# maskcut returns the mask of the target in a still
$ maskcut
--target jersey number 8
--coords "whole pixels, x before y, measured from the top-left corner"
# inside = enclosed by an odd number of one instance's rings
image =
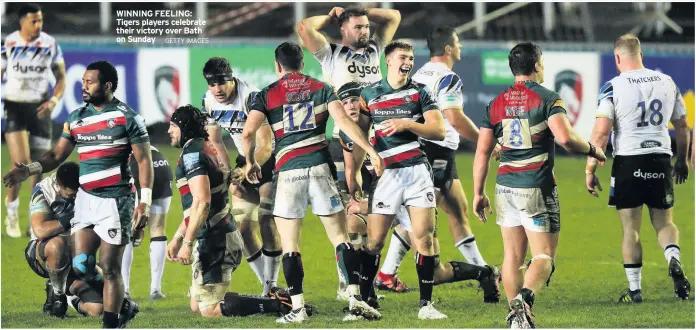
[[[513,118],[511,119],[503,119],[502,123],[503,127],[503,138],[502,145],[508,148],[515,149],[528,149],[532,147],[531,137],[528,119]]]
[[[313,110],[313,107],[312,103],[296,103],[294,104],[284,105],[284,112],[283,117],[284,131],[285,133],[302,131],[315,129],[316,125],[316,122]]]
[[[663,114],[660,112],[662,108],[662,103],[659,99],[655,99],[650,102],[648,107],[650,111],[649,122],[646,119],[646,113],[647,111],[646,106],[646,102],[644,101],[639,102],[637,106],[641,109],[641,119],[637,126],[638,127],[647,127],[649,124],[654,126],[658,126],[662,124],[663,120]]]

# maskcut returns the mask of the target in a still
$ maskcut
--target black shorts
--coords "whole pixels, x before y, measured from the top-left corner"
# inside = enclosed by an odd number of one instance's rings
[[[35,239],[29,241],[25,250],[25,257],[30,267],[34,273],[38,275],[43,278],[49,278],[48,271],[42,266],[42,262],[37,258],[41,258],[44,263],[46,261],[46,257],[44,251],[46,245],[48,241],[39,241]],[[39,250],[37,256],[37,245]]]
[[[243,184],[246,188],[252,188],[257,189],[266,183],[271,183],[273,180],[273,176],[276,162],[275,155],[271,155],[271,157],[261,167],[261,174],[262,176],[259,180],[259,184],[253,184],[249,183],[245,180]],[[236,167],[243,169],[246,165],[246,158],[240,155],[238,155],[236,159]]]
[[[444,190],[449,191],[453,180],[458,179],[455,150],[450,149],[427,141],[423,141],[425,153],[432,168],[434,180],[434,187],[439,190]]]
[[[646,204],[649,208],[662,209],[668,209],[674,206],[674,192],[671,171],[670,155],[664,154],[650,154],[648,155],[622,156],[615,156],[612,166],[609,205],[614,206],[618,209],[634,208]]]
[[[52,128],[52,120],[50,114],[41,119],[37,119],[37,109],[41,103],[23,103],[4,100],[4,119],[6,123],[6,132],[28,131],[30,137],[29,142],[31,150],[48,150],[51,148]]]

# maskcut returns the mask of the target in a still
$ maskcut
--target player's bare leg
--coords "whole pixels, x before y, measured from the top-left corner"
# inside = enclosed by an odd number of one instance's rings
[[[103,312],[103,303],[97,303],[81,301],[80,302],[79,298],[73,306],[78,313],[88,316],[93,317],[97,317],[102,316]],[[79,293],[85,290],[90,290],[90,285],[86,282],[82,280],[77,280],[72,283],[69,290],[73,295],[77,296],[81,295]]]
[[[164,264],[167,244],[165,228],[166,213],[159,213],[151,212],[151,216],[149,219],[148,224],[150,232],[150,247],[149,251],[151,276],[150,295],[150,300],[155,300],[167,297],[162,292],[162,279],[164,268]]]
[[[684,273],[681,264],[679,242],[679,232],[672,220],[673,212],[673,208],[663,209],[648,208],[652,224],[655,230],[658,240],[659,245],[663,249],[665,257],[668,263],[669,273],[674,282],[675,296],[680,299],[688,299],[690,292],[690,284]]]
[[[413,230],[413,245],[416,252],[416,268],[419,280],[420,308],[418,315],[419,319],[443,319],[448,317],[437,310],[433,307],[432,296],[435,267],[438,261],[439,257],[435,252],[434,232],[436,227],[435,212],[435,208],[421,208],[408,206],[408,211]]]
[[[629,284],[628,290],[624,291],[619,299],[620,302],[642,302],[641,280],[642,274],[642,246],[640,240],[640,234],[642,219],[642,206],[637,207],[617,210],[621,221],[623,234],[622,239],[622,248],[623,264]]]
[[[22,130],[23,131],[6,132],[5,136],[13,167],[15,163],[30,164],[30,159],[29,138],[28,131]],[[21,185],[20,183],[8,188],[6,195],[5,202],[7,214],[5,222],[7,235],[14,238],[20,237],[21,233],[18,222],[19,218],[18,214],[19,202],[19,192]]]
[[[103,299],[104,301],[104,327],[111,327],[112,324],[115,327],[119,325],[119,314],[125,295],[125,290],[121,271],[122,259],[125,245],[113,245],[102,241],[99,250],[99,261],[103,271],[104,283]]]
[[[46,243],[40,243],[36,245],[36,255],[42,257],[38,262],[42,262],[48,273],[52,288],[52,294],[49,294],[50,300],[52,300],[52,304],[47,312],[51,315],[63,318],[66,314],[68,306],[66,292],[66,286],[69,270],[70,272],[70,264],[67,238],[62,236],[56,236],[51,238]],[[41,244],[45,244],[42,252],[41,248]],[[45,263],[42,259],[45,258]]]
[[[258,195],[241,187],[233,184],[230,188],[231,192],[231,197],[232,213],[244,242],[244,256],[257,277],[263,288],[265,286],[264,271],[264,260],[262,257],[262,246],[261,241],[257,233],[259,232],[258,213],[258,209],[259,200]]]
[[[343,277],[347,279],[348,285],[346,290],[349,296],[349,313],[353,315],[360,316],[369,319],[377,319],[381,318],[381,314],[375,309],[366,303],[367,300],[364,294],[361,295],[361,256],[360,251],[351,244],[348,232],[346,212],[342,210],[334,214],[320,217],[328,237],[335,249],[336,257],[339,267],[343,273]],[[353,320],[353,318],[347,316],[344,320]]]
[[[71,237],[72,257],[73,255],[72,264],[73,270],[77,277],[85,281],[103,280],[103,273],[99,272],[96,261],[96,256],[97,250],[100,246],[101,240],[91,227],[87,227],[72,233]],[[114,324],[118,325],[118,310],[114,313],[110,314],[109,319],[110,325]],[[106,315],[102,316],[106,319]]]
[[[523,285],[524,277],[522,268],[527,254],[528,244],[526,233],[522,226],[512,227],[508,227],[500,226],[504,247],[504,259],[502,269],[502,280],[508,303],[519,293]]]
[[[260,202],[258,213],[259,224],[262,244],[262,250],[264,265],[264,287],[262,295],[268,295],[273,288],[277,286],[277,282],[281,261],[282,249],[281,251],[280,237],[277,230],[272,212],[272,207],[273,203],[272,198],[272,183],[266,183],[259,188]]]
[[[360,289],[363,300],[367,300],[371,296],[374,289],[374,280],[376,276],[380,262],[381,256],[381,252],[384,247],[387,236],[396,215],[385,215],[373,213],[368,215],[367,228],[367,240],[361,252],[361,268]]]
[[[484,266],[487,264],[481,254],[476,243],[474,234],[471,229],[468,217],[468,202],[459,179],[453,179],[448,191],[444,191],[436,190],[437,206],[446,213],[451,233],[455,243],[455,247],[462,253],[468,263],[474,264],[480,266]]]

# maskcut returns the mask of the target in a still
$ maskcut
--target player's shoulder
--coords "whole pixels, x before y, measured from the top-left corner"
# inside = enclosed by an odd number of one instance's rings
[[[545,87],[540,84],[537,83],[533,84],[528,88],[533,92],[535,93],[544,101],[555,101],[559,99],[561,99],[560,94],[555,91]]]
[[[260,90],[255,85],[245,80],[243,80],[239,78],[235,78],[237,82],[238,86],[238,90],[240,90],[242,95],[247,96],[251,93],[253,92],[257,92]]]
[[[151,153],[153,156],[157,154],[158,155],[162,155],[161,153],[155,146],[151,145],[150,146]]]
[[[52,44],[57,44],[56,38],[52,36],[47,33],[42,31],[39,36],[38,41],[39,41],[43,44],[47,43]]]
[[[204,146],[205,140],[202,138],[195,138],[186,142],[182,149],[182,155],[186,155],[186,154],[202,152],[204,150]]]
[[[10,47],[12,46],[11,43],[15,43],[19,41],[20,39],[19,31],[17,30],[7,35],[3,40],[4,43]]]
[[[66,120],[69,124],[73,122],[78,121],[88,116],[88,110],[89,104],[84,104],[84,105],[76,109],[69,113]]]
[[[115,102],[111,103],[111,108],[114,110],[119,111],[124,114],[127,118],[131,117],[135,117],[139,114],[134,110],[127,104],[120,100],[114,97],[114,101]]]
[[[410,79],[408,88],[411,88],[416,90],[420,92],[423,91],[428,92],[428,88],[427,85],[424,84],[416,81],[412,79]]]

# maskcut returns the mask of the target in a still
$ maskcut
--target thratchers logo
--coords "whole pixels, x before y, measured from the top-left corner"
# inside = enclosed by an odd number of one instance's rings
[[[351,73],[358,73],[360,78],[364,78],[366,75],[371,74],[379,74],[379,72],[380,68],[378,66],[358,65],[357,66],[355,62],[352,62],[348,67],[348,71]]]

